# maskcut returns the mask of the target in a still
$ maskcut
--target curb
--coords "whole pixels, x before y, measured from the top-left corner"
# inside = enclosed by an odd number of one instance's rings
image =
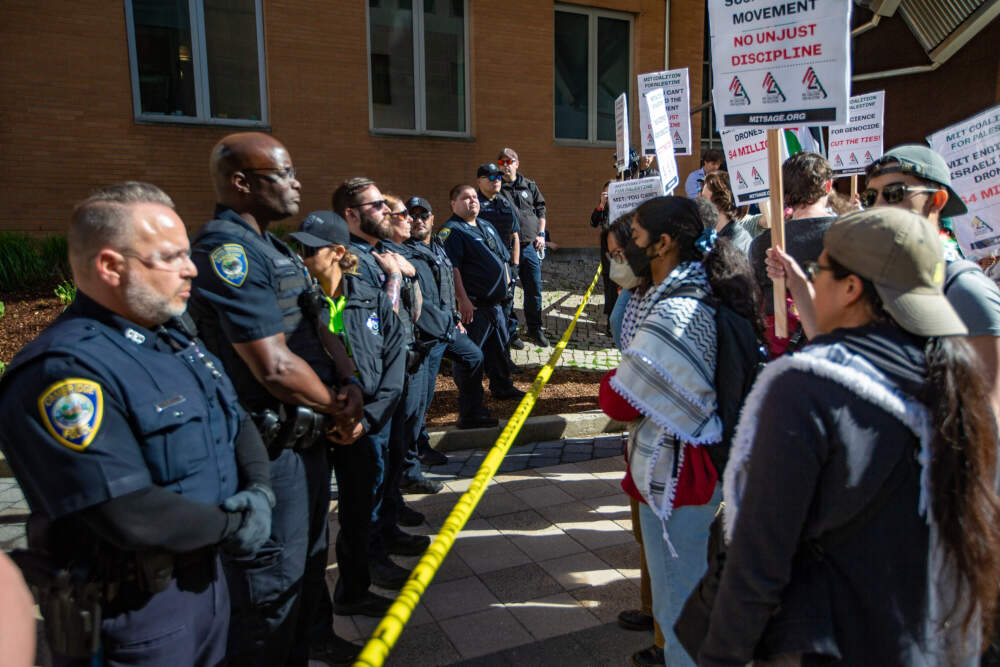
[[[512,446],[524,445],[529,443],[599,435],[605,433],[617,433],[627,430],[627,424],[612,420],[600,410],[585,411],[587,412],[530,417],[526,420]],[[456,426],[428,433],[431,447],[442,452],[471,449],[481,449],[486,450],[492,448],[508,421],[502,419],[497,427],[460,430]]]

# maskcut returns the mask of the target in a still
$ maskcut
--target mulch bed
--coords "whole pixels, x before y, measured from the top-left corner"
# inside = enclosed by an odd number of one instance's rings
[[[0,296],[5,305],[6,313],[0,321],[0,361],[8,363],[22,347],[35,337],[62,312],[63,308],[58,299],[53,296],[51,288],[39,289]],[[549,415],[597,409],[597,390],[603,372],[557,369],[553,374],[532,411],[532,415]],[[427,414],[427,426],[435,428],[454,425],[457,420],[457,389],[451,376],[439,375],[437,379],[435,398]],[[485,405],[496,418],[506,419],[512,415],[520,401],[512,399],[506,400],[493,400],[487,388],[485,395]],[[514,377],[515,385],[525,391],[529,389],[537,373],[537,368],[528,368]]]

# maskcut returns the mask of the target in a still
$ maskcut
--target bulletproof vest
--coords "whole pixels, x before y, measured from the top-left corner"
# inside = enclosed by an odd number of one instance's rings
[[[235,222],[217,218],[205,224],[194,239],[193,246],[208,234],[222,234],[253,248],[266,257],[267,266],[262,268],[269,273],[279,308],[282,313],[287,347],[295,354],[307,362],[324,382],[329,383],[333,380],[332,362],[326,353],[316,330],[316,323],[305,316],[301,306],[306,294],[316,289],[307,269],[295,252],[269,232],[263,236]],[[230,344],[224,337],[214,313],[198,299],[192,299],[189,309],[206,344],[226,362],[226,368],[242,394],[247,382],[258,383],[245,364],[230,348]],[[252,410],[276,407],[277,398],[268,405],[247,405]]]
[[[447,305],[450,309],[454,311],[456,304],[456,294],[453,270],[453,266],[444,249],[440,239],[435,235],[431,235],[430,240],[431,250],[440,261],[440,277],[438,284],[442,303]]]
[[[454,326],[455,298],[453,267],[437,237],[431,236],[429,245],[418,241],[407,244],[416,261],[427,267],[433,278],[433,292],[428,288],[423,291],[424,309],[417,323],[418,327],[432,336],[444,340],[449,339],[451,330]],[[432,302],[431,298],[432,293],[436,297]]]
[[[8,368],[4,379],[9,380],[27,363],[42,356],[57,355],[78,359],[104,380],[105,389],[120,396],[154,484],[193,500],[215,505],[236,492],[239,480],[233,443],[241,423],[237,395],[228,377],[217,369],[218,360],[211,356],[198,338],[189,338],[175,329],[164,328],[160,335],[174,341],[172,353],[150,349],[128,340],[121,332],[98,321],[84,317],[67,317],[56,322],[21,351]]]
[[[412,309],[415,300],[413,282],[405,278],[401,280],[400,295],[400,306],[397,315],[402,325],[404,333],[404,340],[408,345],[412,346],[415,340],[414,325],[412,315]],[[378,263],[372,255],[372,246],[359,243],[352,243],[352,252],[357,258],[360,263],[365,265],[360,273],[363,280],[374,288],[382,290],[383,284],[373,284],[366,276],[384,276],[384,273]]]

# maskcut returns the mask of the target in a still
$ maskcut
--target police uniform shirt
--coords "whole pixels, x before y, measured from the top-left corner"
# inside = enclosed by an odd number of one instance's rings
[[[463,285],[471,298],[487,299],[498,304],[506,292],[506,280],[510,279],[506,271],[506,262],[501,254],[504,247],[498,234],[489,222],[477,218],[475,227],[458,217],[453,215],[438,233],[448,257],[461,274]]]
[[[337,379],[333,363],[323,350],[314,322],[304,316],[293,331],[287,331],[286,316],[279,303],[278,294],[290,284],[312,284],[312,279],[294,251],[269,232],[260,235],[233,210],[219,206],[214,218],[234,223],[260,237],[252,243],[225,232],[212,231],[198,236],[193,245],[192,258],[198,270],[191,302],[191,310],[206,340],[222,359],[238,390],[242,401],[251,410],[275,407],[276,399],[256,379],[230,343],[247,343],[285,333],[288,348],[308,363],[324,383],[331,384]],[[213,327],[220,327],[226,341],[212,341],[209,331]],[[278,252],[267,255],[258,244],[269,246]]]
[[[448,340],[455,323],[454,281],[452,264],[437,238],[432,236],[429,244],[413,239],[408,240],[404,245],[415,268],[423,297],[423,305],[417,326],[425,335],[441,341]]]
[[[54,519],[154,485],[213,506],[236,492],[239,481],[233,446],[242,415],[228,377],[218,371],[221,363],[198,343],[173,329],[154,332],[121,318],[78,291],[76,300],[55,323],[17,356],[0,385],[0,418],[5,427],[0,433],[0,444],[32,509]]]
[[[503,194],[497,194],[492,200],[486,198],[482,193],[477,191],[480,205],[480,211],[478,217],[491,223],[503,240],[503,244],[507,249],[512,247],[512,235],[520,231],[520,225],[513,205]]]
[[[382,246],[383,242],[379,241],[373,245],[366,240],[351,233],[349,248],[358,260],[358,277],[371,286],[381,290],[387,277],[373,256],[372,251],[381,253],[385,250]]]

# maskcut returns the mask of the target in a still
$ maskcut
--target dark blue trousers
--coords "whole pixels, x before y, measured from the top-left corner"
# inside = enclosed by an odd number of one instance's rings
[[[519,269],[520,283],[524,293],[523,309],[525,320],[526,329],[530,332],[541,327],[542,323],[542,291],[541,262],[531,241],[527,241],[522,245]]]
[[[369,532],[375,497],[377,474],[377,456],[375,449],[378,445],[367,434],[351,445],[333,445],[330,455],[338,485],[338,510],[339,531],[335,543],[338,571],[338,579],[334,592],[334,599],[339,603],[351,603],[359,601],[369,588],[371,582],[368,567]],[[332,621],[332,606],[329,611]]]
[[[507,336],[504,316],[500,305],[476,307],[473,321],[467,325],[468,337],[481,349],[485,373],[489,378],[491,391],[502,391],[513,386],[506,354]],[[456,371],[456,382],[459,375]]]
[[[453,362],[453,375],[458,391],[458,411],[460,420],[473,417],[482,408],[483,394],[482,381],[484,369],[483,352],[477,343],[471,339],[467,333],[456,332],[452,340],[447,345],[445,349],[445,356]]]

